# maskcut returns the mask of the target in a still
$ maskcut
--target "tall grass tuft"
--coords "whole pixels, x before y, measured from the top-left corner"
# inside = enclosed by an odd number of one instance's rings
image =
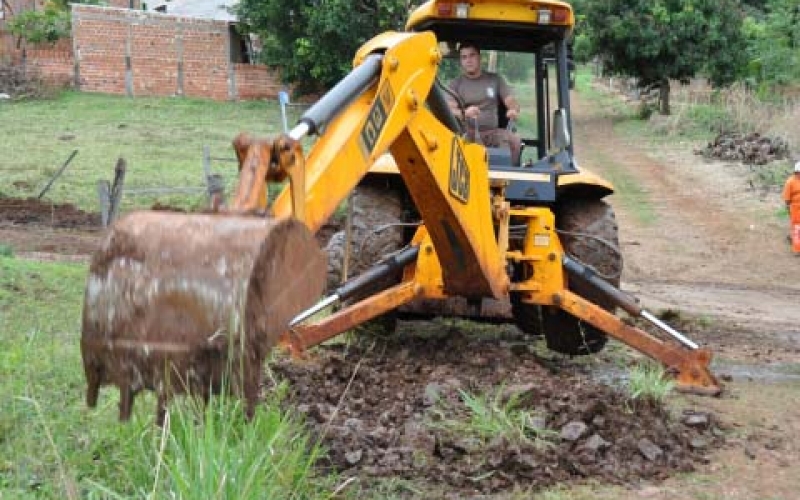
[[[462,420],[445,417],[454,413],[447,403],[439,403],[444,406],[434,411],[436,419],[428,423],[431,427],[469,436],[488,442],[500,437],[512,442],[521,442],[544,447],[550,445],[549,439],[555,436],[554,432],[546,429],[536,412],[522,407],[519,396],[515,394],[510,395],[504,394],[503,388],[498,388],[494,394],[473,394],[459,389],[460,398],[467,412],[467,418]]]
[[[279,409],[287,388],[284,383],[269,397],[269,401],[259,406],[252,421],[246,421],[241,400],[225,392],[210,398],[207,404],[193,398],[182,398],[172,402],[163,428],[155,428],[149,415],[139,423],[135,421],[123,427],[133,427],[127,449],[136,452],[122,457],[129,472],[123,493],[97,481],[89,481],[88,498],[128,498],[132,492],[136,497],[151,499],[169,498],[180,499],[220,498],[253,499],[277,498],[284,499],[311,499],[330,498],[336,476],[317,476],[314,466],[325,451],[310,438],[297,417]]]
[[[661,403],[673,389],[675,384],[673,380],[666,376],[666,372],[662,366],[651,361],[647,361],[638,364],[633,367],[630,372],[628,387],[630,398],[634,402],[639,401],[650,403]]]
[[[252,422],[246,422],[240,399],[223,394],[212,398],[206,406],[187,398],[172,411],[161,442],[157,470],[163,467],[163,479],[155,476],[153,492],[160,491],[155,497],[168,497],[188,499],[207,498],[263,499],[268,498],[318,498],[324,496],[324,485],[314,477],[313,466],[323,451],[300,429],[300,423],[291,415],[280,411],[277,404],[283,394],[278,394],[270,407],[260,406]]]

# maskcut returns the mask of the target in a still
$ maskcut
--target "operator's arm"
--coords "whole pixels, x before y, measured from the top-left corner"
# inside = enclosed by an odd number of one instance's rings
[[[520,111],[520,106],[516,98],[512,95],[508,95],[504,100],[504,104],[506,105],[508,112],[507,110],[506,116],[511,120],[515,120],[518,118]]]
[[[452,114],[462,120],[463,120],[464,116],[464,109],[462,109],[459,103],[451,93],[447,93],[446,98],[447,102]],[[458,79],[456,79],[451,81],[448,85],[449,90],[454,94],[458,96],[463,99],[461,95],[458,90]]]
[[[520,106],[513,93],[511,88],[506,81],[501,75],[497,75],[498,83],[498,93],[507,109],[506,115],[508,119],[515,120],[518,118],[520,111]]]

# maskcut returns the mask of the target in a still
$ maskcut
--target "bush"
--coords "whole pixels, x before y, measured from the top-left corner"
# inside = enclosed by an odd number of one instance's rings
[[[42,79],[38,70],[27,68],[23,65],[0,62],[0,93],[9,95],[12,99],[17,100],[29,98],[40,98],[49,95],[49,89]]]
[[[739,130],[729,130],[732,129],[738,129],[738,124],[732,122],[732,117],[729,111],[723,107],[714,105],[705,105],[699,104],[690,107],[687,111],[688,118],[702,130],[720,133],[725,132],[733,132]]]
[[[9,21],[8,26],[10,32],[15,35],[21,37],[28,42],[33,44],[42,43],[54,43],[60,39],[69,36],[70,32],[70,15],[69,11],[49,6],[41,11],[26,11],[19,14]]]

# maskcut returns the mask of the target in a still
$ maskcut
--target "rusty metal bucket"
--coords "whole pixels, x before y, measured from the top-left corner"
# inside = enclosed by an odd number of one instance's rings
[[[110,230],[92,259],[86,286],[83,319],[82,353],[89,386],[87,400],[90,406],[96,404],[98,386],[116,384],[123,394],[120,411],[121,419],[128,416],[131,408],[123,409],[127,392],[134,394],[142,389],[160,390],[158,380],[151,380],[156,370],[143,365],[168,359],[171,353],[178,364],[191,364],[195,358],[187,354],[216,345],[260,352],[253,362],[262,361],[294,316],[318,300],[323,288],[326,270],[325,259],[312,235],[305,225],[294,219],[267,219],[250,216],[182,214],[159,212],[137,212],[120,219]],[[192,376],[197,367],[187,366],[179,369]]]

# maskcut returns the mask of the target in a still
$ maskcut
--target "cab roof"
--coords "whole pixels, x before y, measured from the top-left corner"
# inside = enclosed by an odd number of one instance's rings
[[[432,0],[423,4],[412,12],[405,28],[410,31],[433,31],[440,42],[458,42],[468,40],[478,44],[482,49],[530,52],[555,40],[559,40],[570,37],[574,24],[574,14],[570,5],[564,2],[552,0],[474,0],[461,2],[450,0]]]

